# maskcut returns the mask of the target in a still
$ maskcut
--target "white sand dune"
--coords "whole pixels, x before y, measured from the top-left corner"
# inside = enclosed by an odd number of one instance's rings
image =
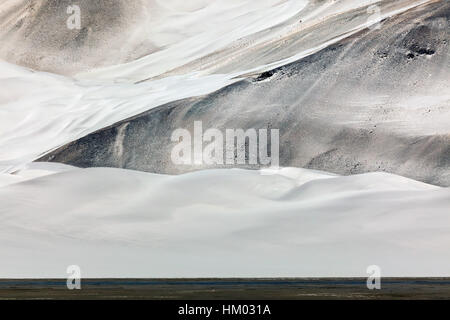
[[[76,264],[82,267],[82,277],[258,277],[366,276],[367,265],[380,265],[384,276],[450,276],[450,190],[385,173],[372,173],[345,177],[303,169],[286,168],[271,175],[261,171],[229,170],[207,170],[176,176],[167,176],[128,170],[99,168],[81,169],[57,164],[37,164],[31,162],[54,149],[123,120],[167,103],[186,98],[206,95],[248,76],[280,66],[312,54],[369,27],[367,5],[377,3],[383,11],[379,19],[390,17],[433,0],[368,1],[348,0],[241,0],[189,1],[171,0],[107,1],[113,6],[103,7],[103,2],[79,1],[88,23],[80,30],[72,32],[65,27],[67,1],[45,0],[3,0],[0,7],[0,103],[0,278],[66,277],[66,266]],[[424,100],[439,112],[419,119],[409,113],[381,114],[373,108],[374,117],[387,126],[398,127],[398,118],[409,120],[397,131],[403,134],[412,128],[417,136],[448,132],[445,122],[448,117],[448,91],[440,87],[445,80],[445,66],[435,65],[443,74],[427,96],[421,91],[404,93],[408,96],[397,103],[423,107]],[[328,121],[350,122],[359,120],[344,118],[348,113],[342,112]],[[366,101],[352,101],[358,109]]]
[[[55,163],[47,163],[33,162],[26,165],[21,169],[16,171],[12,174],[0,173],[0,187],[8,186],[9,185],[34,179],[57,173],[59,173],[71,170],[76,169],[75,167],[63,164]]]
[[[93,169],[73,169],[0,188],[0,254],[1,258],[0,277],[64,277],[67,265],[78,264],[84,277],[208,277],[365,276],[367,266],[375,264],[381,267],[384,276],[449,276],[450,254],[450,190],[428,185],[397,176],[380,173],[343,177],[307,170],[286,168],[274,175],[261,175],[259,171],[229,170],[212,170],[177,176],[165,176],[126,170],[97,168]]]
[[[170,77],[137,85],[129,84],[88,84],[50,73],[36,72],[4,62],[0,62],[0,124],[0,172],[12,172],[35,160],[41,155],[55,148],[122,120],[171,101],[209,93],[235,81],[223,76],[214,75],[202,77],[192,74]]]

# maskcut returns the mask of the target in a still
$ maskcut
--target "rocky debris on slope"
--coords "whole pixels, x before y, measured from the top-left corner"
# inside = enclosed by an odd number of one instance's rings
[[[365,30],[296,62],[252,78],[246,79],[206,96],[183,100],[168,104],[94,133],[61,148],[43,157],[39,161],[55,161],[82,167],[111,166],[160,173],[180,173],[212,166],[174,165],[171,160],[171,151],[174,146],[170,136],[176,128],[186,128],[192,132],[194,121],[203,121],[203,128],[232,129],[257,129],[280,128],[280,165],[285,166],[307,167],[343,174],[352,174],[374,171],[387,171],[426,182],[446,186],[450,186],[450,134],[448,126],[450,120],[448,87],[450,71],[449,55],[450,2],[440,1],[419,7],[384,21],[380,30]],[[254,168],[259,166],[244,166]]]

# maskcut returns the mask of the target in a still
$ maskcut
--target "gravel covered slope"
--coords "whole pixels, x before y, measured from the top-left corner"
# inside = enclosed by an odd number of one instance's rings
[[[193,129],[193,121],[203,120],[203,128],[280,128],[280,165],[302,167],[324,170],[341,174],[351,174],[374,171],[386,171],[434,184],[450,186],[450,94],[448,87],[450,76],[449,54],[450,2],[438,1],[411,10],[384,21],[380,30],[364,30],[301,60],[260,75],[252,76],[207,96],[183,100],[168,104],[94,133],[61,148],[42,158],[41,161],[54,161],[84,167],[108,166],[162,173],[180,173],[206,167],[174,166],[169,159],[174,144],[170,142],[171,132],[177,128]]]
[[[100,1],[80,0],[75,2],[70,0],[2,0],[0,15],[0,57],[10,62],[26,66],[34,69],[65,74],[73,74],[92,67],[108,65],[134,60],[157,49],[154,43],[147,39],[145,32],[138,35],[134,34],[134,27],[138,21],[142,21],[148,13],[144,9],[150,10],[150,5],[144,7],[142,1],[104,0]],[[80,9],[81,23],[80,29],[68,29],[67,21],[71,15],[67,13],[68,7],[74,4],[78,5]]]

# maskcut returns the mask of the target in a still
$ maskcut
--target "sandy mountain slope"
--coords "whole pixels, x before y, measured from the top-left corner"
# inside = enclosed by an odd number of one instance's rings
[[[67,0],[2,0],[0,8],[0,278],[65,278],[68,265],[79,264],[83,277],[314,277],[365,276],[368,265],[380,265],[383,276],[450,276],[450,188],[450,183],[449,0],[188,0],[80,0],[82,29],[67,30]],[[172,149],[171,134],[177,127],[192,130],[193,122],[201,120],[204,128],[280,128],[281,166],[305,167],[255,170],[213,168],[206,166],[175,166],[170,159]],[[80,169],[69,165],[84,167],[116,167]]]
[[[144,7],[142,1],[128,1],[112,0],[100,1],[80,0],[75,3],[80,7],[81,19],[81,29],[69,29],[66,24],[70,16],[67,12],[67,8],[76,2],[69,0],[5,0],[0,6],[0,56],[8,61],[39,70],[66,74],[70,74],[96,66],[115,64],[133,60],[158,49],[157,45],[147,38],[144,33],[138,34],[133,33],[134,26],[145,18],[146,10],[150,10],[152,3],[148,1],[148,6]]]
[[[187,56],[181,56],[179,60],[167,53],[167,48],[175,54],[186,54],[186,50],[180,50],[175,46],[181,42],[188,42],[190,46],[190,55],[197,57],[207,49],[224,46],[239,38],[268,28],[289,18],[305,6],[306,1],[302,0],[231,1],[225,0],[192,0],[188,1],[170,0],[104,0],[100,1],[82,0],[76,2],[69,0],[5,0],[0,5],[0,57],[10,62],[39,70],[68,75],[74,74],[96,68],[129,62],[145,56],[161,53],[175,68],[182,59],[186,63]],[[67,8],[74,4],[79,5],[81,21],[80,29],[68,29],[67,21],[71,15],[67,13]],[[248,26],[240,32],[237,26],[245,24]],[[271,19],[262,19],[263,16],[268,16],[271,11]],[[216,39],[222,35],[226,35],[222,41]]]
[[[199,166],[174,166],[169,158],[174,144],[170,140],[171,132],[178,128],[193,129],[194,121],[202,120],[204,128],[244,128],[280,128],[280,165],[312,168],[343,174],[351,174],[374,171],[386,171],[441,186],[450,185],[450,60],[450,2],[438,1],[419,7],[385,20],[379,30],[365,29],[312,55],[276,69],[238,82],[209,95],[171,103],[87,136],[45,156],[40,160],[61,162],[81,167],[108,166],[163,173],[178,173],[199,169]]]
[[[189,97],[208,94],[238,81],[243,75],[268,70],[300,59],[370,26],[376,22],[369,9],[375,1],[344,0],[338,1],[257,1],[236,0],[232,2],[223,0],[207,1],[205,8],[202,1],[190,2],[189,6],[181,2],[173,1],[152,1],[153,6],[159,7],[152,20],[138,21],[134,25],[136,35],[146,34],[147,23],[152,24],[150,39],[163,48],[131,62],[106,68],[94,69],[87,67],[86,72],[77,75],[76,79],[24,68],[0,60],[0,161],[0,172],[13,172],[46,153],[98,130],[166,103]],[[24,49],[27,55],[41,55],[49,59],[64,59],[65,52],[71,54],[80,50],[80,62],[90,66],[92,56],[108,64],[119,55],[97,49],[103,42],[92,39],[93,48],[82,44],[78,47],[59,50],[54,54],[45,54],[45,48],[55,49],[54,44],[45,41],[60,39],[73,44],[72,34],[60,29],[60,24],[48,25],[52,30],[32,25],[37,21],[33,15],[22,22],[32,30],[45,30],[46,36],[35,34],[37,40]],[[21,30],[10,30],[20,12],[28,12],[23,2],[10,0],[2,3],[0,12],[8,18],[3,20],[9,39],[1,38],[2,48],[9,54],[13,54],[30,41],[33,33],[28,37]],[[394,16],[424,2],[431,3],[436,1],[402,0],[377,2],[381,12],[380,18]],[[99,22],[109,21],[102,14],[109,10],[91,8],[82,12],[91,14],[98,28],[109,28]],[[43,12],[54,15],[63,9],[63,5],[48,7],[49,1],[41,2]],[[73,68],[78,60],[65,60],[54,65],[59,68]],[[121,42],[121,49],[128,50],[133,38],[128,36],[127,42]],[[48,70],[44,63],[32,66],[39,70]],[[119,34],[128,34],[129,29],[122,26]],[[98,37],[108,40],[109,36],[99,33]],[[134,6],[127,6],[128,11]],[[183,39],[176,38],[181,34]]]

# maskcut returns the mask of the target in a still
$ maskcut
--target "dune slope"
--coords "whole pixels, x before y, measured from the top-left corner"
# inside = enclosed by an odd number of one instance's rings
[[[450,79],[450,23],[450,2],[435,2],[408,11],[385,21],[379,30],[364,30],[303,59],[262,74],[247,78],[208,95],[170,103],[89,135],[65,146],[43,157],[40,161],[55,161],[82,167],[108,166],[163,173],[180,173],[208,167],[174,165],[171,161],[171,151],[175,144],[170,141],[171,133],[178,128],[186,128],[192,132],[194,121],[203,121],[203,129],[212,128],[224,129],[280,128],[280,162],[282,166],[304,167],[344,174],[351,174],[375,171],[386,171],[437,185],[450,186],[450,94],[448,90]]]
[[[366,276],[367,265],[380,265],[384,276],[449,276],[450,194],[448,189],[435,187],[394,175],[378,173],[341,177],[308,170],[286,168],[270,176],[257,171],[233,170],[211,170],[176,176],[166,176],[119,169],[69,169],[64,172],[0,187],[1,257],[0,277],[64,277],[67,265],[78,264],[82,269],[83,277],[200,277]]]

